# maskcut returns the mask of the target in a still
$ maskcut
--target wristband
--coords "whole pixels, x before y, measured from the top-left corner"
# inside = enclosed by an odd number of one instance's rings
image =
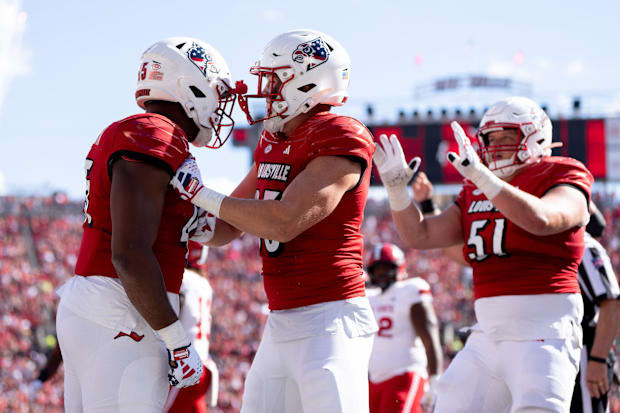
[[[178,320],[173,323],[161,329],[155,331],[164,342],[168,349],[176,349],[182,347],[188,346],[190,342],[183,326],[179,320]]]
[[[420,203],[421,212],[424,214],[432,213],[436,210],[436,206],[431,198],[425,200]]]
[[[406,186],[386,187],[387,193],[390,206],[391,210],[396,211],[400,211],[406,209],[411,203],[411,198],[408,191]]]
[[[588,359],[590,361],[592,361],[604,364],[607,364],[607,360],[604,358],[594,356],[590,356],[589,354]]]
[[[206,187],[202,187],[194,197],[191,202],[196,205],[209,212],[219,218],[219,214],[221,205],[225,195],[218,192],[210,189]]]
[[[484,193],[488,200],[492,200],[494,198],[500,193],[506,183],[487,169],[488,173],[482,173],[475,178],[474,184]]]

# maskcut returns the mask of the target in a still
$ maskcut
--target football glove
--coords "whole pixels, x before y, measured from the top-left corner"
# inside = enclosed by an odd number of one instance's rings
[[[408,163],[406,162],[403,150],[397,136],[392,134],[389,138],[384,133],[380,137],[381,145],[377,145],[373,160],[376,165],[382,181],[387,191],[391,209],[397,211],[403,210],[408,207],[411,202],[409,194],[407,191],[407,185],[419,167],[421,161],[421,157],[415,157]]]
[[[225,196],[218,192],[210,189],[203,186],[200,171],[194,157],[189,157],[183,163],[176,172],[174,177],[171,179],[170,184],[178,195],[182,198],[218,217],[221,204]]]
[[[171,386],[181,388],[190,386],[198,383],[203,372],[203,364],[193,345],[190,343],[189,345],[173,349],[167,349],[170,369],[168,375],[169,382]]]
[[[196,226],[194,230],[190,232],[189,239],[198,243],[203,244],[207,243],[213,238],[216,222],[216,217],[208,212],[198,207],[198,216],[196,220]]]
[[[490,200],[498,195],[504,186],[504,182],[490,171],[481,161],[462,128],[457,121],[453,121],[451,124],[452,129],[459,148],[459,154],[452,152],[447,152],[447,159],[457,170],[462,176],[475,184],[485,195]]]
[[[167,348],[169,369],[168,379],[171,386],[181,388],[190,386],[198,383],[203,371],[203,364],[194,347],[191,343],[180,321],[178,320],[168,326],[156,331],[164,342]]]

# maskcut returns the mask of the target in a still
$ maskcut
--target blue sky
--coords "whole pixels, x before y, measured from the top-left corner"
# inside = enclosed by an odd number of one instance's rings
[[[68,1],[0,0],[0,193],[44,193],[57,189],[66,191],[74,198],[81,198],[84,188],[83,160],[94,139],[109,123],[140,111],[133,98],[139,57],[150,44],[170,36],[192,36],[214,45],[226,59],[235,79],[244,79],[253,90],[255,83],[247,71],[267,42],[281,32],[297,28],[312,28],[328,33],[346,47],[352,59],[350,101],[338,111],[365,120],[365,104],[374,104],[378,119],[395,120],[397,111],[445,107],[481,108],[502,95],[477,95],[467,92],[415,99],[414,87],[437,78],[455,75],[480,74],[513,78],[532,85],[531,97],[548,104],[552,114],[568,113],[572,96],[581,96],[585,114],[620,115],[620,29],[617,22],[620,6],[618,1],[523,1],[515,2],[487,1],[367,1],[355,0],[299,2],[211,1],[109,1],[104,2]],[[205,180],[220,189],[226,191],[244,176],[249,165],[250,152],[227,145],[218,151],[195,150]],[[245,126],[244,118],[236,108],[237,124]]]

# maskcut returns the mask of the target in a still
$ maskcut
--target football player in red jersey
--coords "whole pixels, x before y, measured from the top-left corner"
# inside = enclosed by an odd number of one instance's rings
[[[407,165],[400,144],[395,136],[383,136],[374,158],[389,197],[393,218],[401,236],[412,248],[444,248],[464,242],[463,254],[473,267],[476,325],[465,346],[439,380],[437,388],[438,397],[435,412],[567,412],[578,367],[581,338],[580,321],[583,311],[576,271],[584,249],[584,227],[588,219],[588,205],[593,178],[587,169],[575,159],[551,156],[552,136],[550,120],[537,104],[527,98],[515,97],[502,100],[491,106],[483,116],[478,133],[481,159],[458,123],[452,124],[460,153],[448,152],[447,158],[465,178],[462,191],[454,204],[438,215],[425,217],[411,202],[406,185],[419,164],[419,157]]]
[[[296,30],[279,35],[267,45],[251,73],[258,76],[258,93],[239,97],[240,103],[252,123],[258,121],[249,114],[247,98],[265,98],[267,109],[263,131],[254,154],[254,163],[246,177],[228,197],[202,186],[199,181],[195,161],[187,162],[178,170],[172,183],[182,197],[219,217],[211,245],[226,243],[244,232],[260,237],[264,286],[271,310],[259,348],[246,379],[241,411],[245,413],[310,412],[368,412],[368,389],[367,372],[373,337],[377,327],[364,287],[361,224],[370,180],[373,137],[363,124],[351,118],[330,113],[330,107],[342,105],[346,100],[349,81],[350,59],[344,48],[330,36],[311,30]]]
[[[434,382],[442,370],[442,352],[440,343],[437,319],[433,308],[430,288],[427,282],[418,277],[406,278],[405,261],[404,253],[396,245],[388,243],[376,244],[371,253],[367,268],[371,285],[379,287],[369,298],[379,326],[379,330],[375,338],[369,366],[370,392],[370,413],[422,413],[422,401],[429,379]]]
[[[57,330],[65,368],[65,408],[67,412],[97,411],[102,412],[162,412],[169,385],[183,387],[196,384],[204,366],[177,316],[179,305],[179,290],[186,262],[187,242],[199,216],[204,216],[192,205],[180,200],[169,186],[170,177],[189,155],[188,141],[199,146],[218,147],[226,140],[227,126],[233,126],[229,114],[234,100],[230,92],[230,75],[226,63],[216,50],[202,41],[189,38],[171,38],[152,45],[141,57],[136,95],[137,104],[147,111],[113,123],[95,140],[86,159],[86,193],[84,230],[74,277],[58,290],[61,297],[57,314]]]

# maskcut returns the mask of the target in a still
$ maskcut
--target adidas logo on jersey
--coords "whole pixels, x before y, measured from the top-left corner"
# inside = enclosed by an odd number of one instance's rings
[[[478,213],[494,211],[498,211],[494,206],[489,200],[479,200],[477,201],[473,201],[470,205],[468,212],[470,214],[474,213]]]
[[[258,168],[257,177],[259,179],[275,180],[278,181],[287,182],[291,166],[287,164],[271,163],[261,163]]]
[[[289,155],[290,154],[290,150],[291,146],[290,143],[283,152],[283,154]]]

